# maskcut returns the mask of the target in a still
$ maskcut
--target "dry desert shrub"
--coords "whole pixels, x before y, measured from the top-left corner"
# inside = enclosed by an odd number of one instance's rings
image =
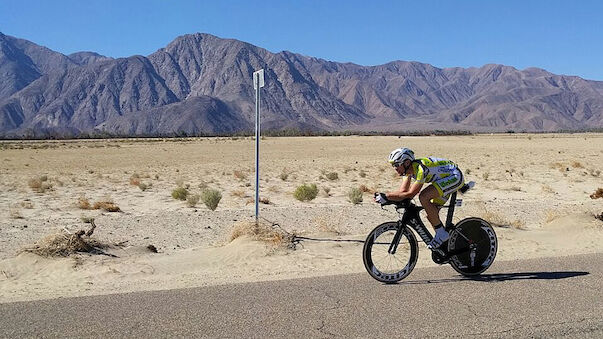
[[[602,173],[601,172],[600,170],[590,169],[589,172],[590,175],[594,177],[600,177],[598,176]]]
[[[238,179],[242,181],[247,179],[247,176],[243,171],[239,170],[234,170],[233,172],[233,176]]]
[[[568,167],[562,163],[558,162],[554,162],[556,163],[551,163],[549,166],[549,168],[553,169],[557,169],[561,172],[563,173],[564,172],[569,171],[569,167]]]
[[[139,174],[135,173],[133,173],[130,178],[129,181],[130,185],[134,186],[138,186],[141,183]]]
[[[363,200],[363,192],[358,188],[353,187],[353,188],[350,189],[347,194],[348,200],[353,204],[360,204]]]
[[[598,188],[594,193],[590,195],[590,198],[593,199],[603,198],[603,188]]]
[[[242,236],[247,236],[254,240],[264,242],[276,247],[285,247],[294,249],[294,239],[295,235],[286,232],[276,225],[260,219],[258,222],[252,221],[242,221],[235,224],[231,234],[230,239],[232,241]]]
[[[20,204],[21,207],[27,209],[33,209],[34,207],[33,203],[31,201],[27,200],[23,201]]]
[[[333,181],[338,179],[338,173],[336,172],[328,172],[330,173],[326,173],[325,176],[328,180]]]
[[[231,195],[236,197],[243,198],[247,197],[247,195],[244,190],[235,190],[230,193]]]
[[[284,167],[279,175],[279,177],[282,181],[286,181],[291,173],[290,171],[289,171],[285,168]]]
[[[364,193],[367,193],[372,194],[376,191],[374,189],[370,188],[363,184],[362,183],[359,187],[359,190]]]
[[[190,188],[190,184],[185,184],[183,179],[177,179],[175,183],[176,183],[177,187],[181,187],[186,189]]]
[[[310,201],[316,198],[318,191],[316,184],[303,184],[299,186],[298,186],[294,192],[293,194],[296,199],[300,201]]]
[[[340,217],[336,217],[330,213],[326,213],[328,214],[323,214],[319,215],[312,220],[317,226],[318,231],[323,232],[339,235],[343,234],[339,229],[339,222],[341,219]]]
[[[85,197],[79,197],[78,200],[77,204],[78,208],[87,210],[91,209],[91,205],[89,200]]]
[[[53,187],[52,183],[48,182],[48,178],[46,175],[42,175],[44,176],[35,177],[28,180],[28,185],[32,190],[33,191],[37,193],[44,193],[49,190]]]
[[[482,178],[486,181],[488,180],[489,176],[489,172],[486,172],[482,174]]]
[[[138,187],[141,191],[146,191],[148,189],[152,187],[152,183],[147,183],[149,184],[141,182],[137,185]]]
[[[542,185],[541,189],[543,190],[541,191],[548,193],[552,193],[552,194],[556,193],[555,190],[551,187],[547,185]]]
[[[49,235],[38,241],[33,245],[22,249],[21,252],[27,252],[36,254],[43,257],[64,256],[68,256],[78,252],[95,253],[103,253],[100,249],[108,247],[108,245],[102,243],[85,235],[85,231],[81,230],[74,234],[69,233],[64,230],[62,230],[57,233]]]
[[[11,219],[22,219],[24,218],[20,210],[17,206],[9,206],[9,215]]]
[[[199,202],[200,198],[201,197],[197,194],[189,194],[186,198],[187,205],[190,207],[195,207],[198,202]]]
[[[109,200],[104,200],[106,201],[98,201],[94,203],[93,208],[94,209],[101,209],[108,212],[118,212],[122,211],[120,209],[113,201]]]
[[[212,211],[216,209],[222,197],[220,191],[213,189],[205,189],[201,194],[201,199],[208,208]]]
[[[572,161],[571,166],[575,168],[584,168],[584,166],[578,161]]]
[[[259,203],[265,204],[267,205],[271,204],[271,202],[269,198],[267,197],[260,197],[259,199]]]
[[[187,189],[181,186],[178,186],[178,187],[172,190],[171,196],[175,199],[184,201],[185,200],[186,200],[189,193]]]
[[[557,210],[554,210],[550,209],[545,212],[545,223],[549,223],[557,219],[563,215]]]
[[[517,229],[525,229],[525,222],[519,219],[509,220],[505,217],[498,213],[487,210],[484,206],[484,211],[482,215],[482,218],[487,221],[493,226],[506,228],[511,227]]]

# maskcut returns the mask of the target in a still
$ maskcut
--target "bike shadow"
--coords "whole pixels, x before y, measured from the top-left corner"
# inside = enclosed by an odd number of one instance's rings
[[[528,272],[506,273],[484,274],[470,277],[458,276],[455,278],[433,279],[429,279],[410,281],[404,281],[398,283],[400,284],[421,284],[444,283],[466,281],[493,282],[498,282],[514,280],[552,280],[569,278],[591,274],[589,272],[579,271],[557,271],[555,272]]]

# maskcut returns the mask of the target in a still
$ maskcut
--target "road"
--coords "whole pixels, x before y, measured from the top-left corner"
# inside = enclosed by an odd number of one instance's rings
[[[0,304],[0,337],[199,337],[440,337],[444,336],[457,337],[562,337],[603,338],[603,254],[537,259],[495,263],[481,280],[465,280],[447,266],[417,269],[402,283],[395,285],[383,285],[373,280],[366,274],[357,274],[164,291],[134,293],[28,302]]]

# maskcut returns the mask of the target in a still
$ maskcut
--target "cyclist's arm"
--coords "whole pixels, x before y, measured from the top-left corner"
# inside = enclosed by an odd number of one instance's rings
[[[423,183],[416,182],[410,185],[410,180],[407,178],[404,179],[409,181],[406,185],[408,188],[408,190],[404,191],[401,190],[392,192],[386,192],[386,199],[394,201],[399,201],[407,199],[411,199],[420,192],[423,185]],[[404,181],[402,186],[404,186]]]
[[[409,191],[411,182],[410,178],[408,176],[404,176],[403,179],[402,183],[400,187],[399,192],[405,192]]]

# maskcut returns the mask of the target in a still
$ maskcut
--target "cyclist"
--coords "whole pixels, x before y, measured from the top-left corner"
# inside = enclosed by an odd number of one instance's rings
[[[431,157],[421,158],[415,158],[413,151],[407,148],[399,148],[392,151],[389,156],[389,161],[399,175],[404,177],[399,190],[385,193],[375,193],[375,202],[382,204],[392,201],[399,201],[412,198],[420,192],[419,199],[427,214],[427,218],[434,228],[435,236],[427,246],[431,249],[438,247],[449,238],[449,234],[444,228],[439,216],[439,210],[444,204],[452,193],[460,189],[464,183],[464,177],[456,164],[449,160]],[[421,191],[425,183],[432,184]]]

